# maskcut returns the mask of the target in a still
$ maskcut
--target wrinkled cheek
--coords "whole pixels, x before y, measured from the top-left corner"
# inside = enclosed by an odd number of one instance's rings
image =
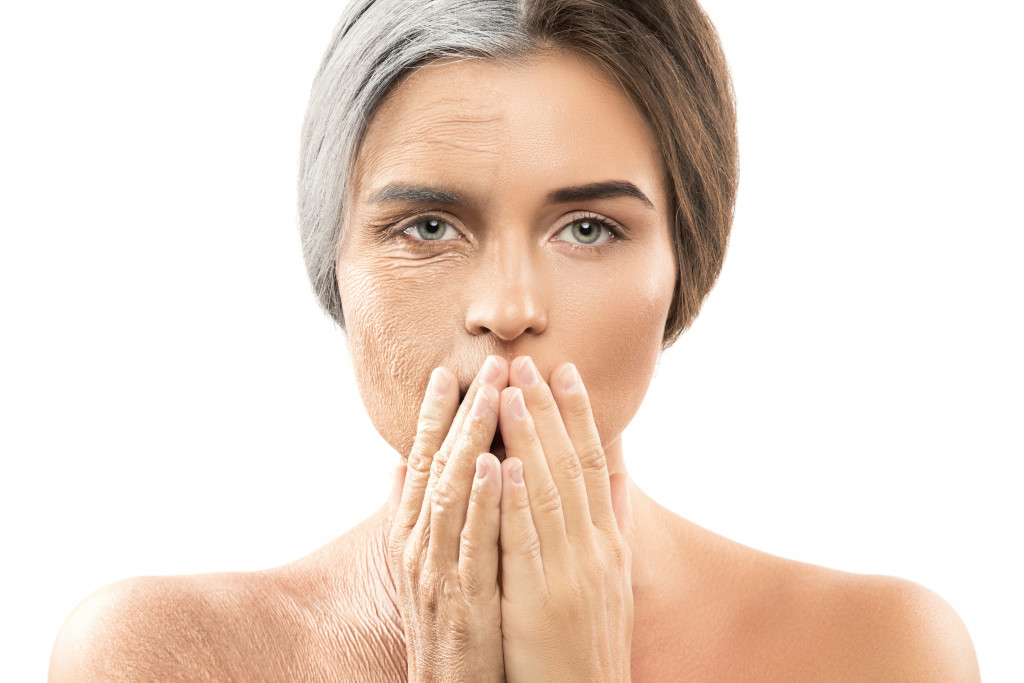
[[[346,313],[346,328],[356,378],[363,403],[377,431],[395,450],[407,457],[414,442],[419,411],[431,370],[436,366],[436,349],[446,347],[437,330],[429,325],[431,320],[440,318],[421,289],[408,280],[380,278],[350,274],[343,297]]]

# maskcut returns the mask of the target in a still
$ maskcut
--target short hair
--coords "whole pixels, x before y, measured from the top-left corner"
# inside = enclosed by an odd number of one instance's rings
[[[717,32],[696,0],[351,0],[339,21],[314,80],[302,132],[298,190],[299,228],[304,258],[311,283],[321,305],[343,330],[345,325],[336,276],[336,256],[348,194],[361,140],[378,106],[403,77],[424,64],[447,57],[513,60],[551,49],[571,51],[584,57],[623,90],[650,125],[668,176],[673,248],[678,269],[673,297],[663,336],[663,349],[671,345],[693,321],[721,271],[733,218],[739,171],[734,90]]]

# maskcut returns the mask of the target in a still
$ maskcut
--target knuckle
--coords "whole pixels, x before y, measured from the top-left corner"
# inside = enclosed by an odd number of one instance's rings
[[[561,459],[563,466],[563,470],[567,473],[569,477],[574,479],[577,478],[582,477],[583,471],[582,465],[580,460],[577,456],[574,451],[568,451]]]
[[[431,515],[443,515],[454,511],[457,503],[457,499],[451,486],[446,482],[441,482],[431,491]]]
[[[424,448],[417,444],[417,447],[414,447],[408,458],[407,465],[408,468],[421,474],[429,472],[433,460],[435,459],[433,450]]]
[[[460,540],[460,545],[459,549],[460,557],[460,563],[464,560],[471,563],[477,559],[478,549],[478,545],[476,540],[472,538],[468,533],[462,533]]]
[[[522,555],[528,561],[540,560],[542,556],[539,538],[536,534],[530,533],[523,533],[517,544],[518,548],[518,554]]]
[[[543,514],[554,514],[562,512],[562,504],[556,486],[552,483],[539,492],[537,497],[536,506],[539,512]]]
[[[433,455],[430,469],[431,477],[436,480],[441,476],[446,466],[449,455],[444,449],[438,451]]]
[[[603,470],[606,466],[605,454],[600,444],[588,443],[582,448],[578,454],[579,463],[582,468],[590,470]]]
[[[432,439],[444,433],[445,426],[439,416],[429,412],[421,413],[418,423],[417,432],[417,440],[423,440]]]

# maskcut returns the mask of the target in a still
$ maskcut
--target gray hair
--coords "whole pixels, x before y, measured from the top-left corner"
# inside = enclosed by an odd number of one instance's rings
[[[401,78],[423,63],[446,57],[514,58],[537,47],[521,27],[521,9],[514,0],[352,0],[338,23],[313,84],[302,134],[299,188],[299,228],[306,267],[313,288],[324,310],[344,329],[344,320],[336,279],[336,248],[342,233],[343,203],[348,192],[360,142],[376,109]]]
[[[376,109],[401,79],[428,62],[446,58],[478,58],[505,61],[553,48],[574,51],[588,58],[628,95],[651,126],[669,177],[673,247],[679,273],[662,344],[667,347],[691,324],[721,270],[732,222],[739,169],[733,86],[716,30],[695,0],[351,0],[339,21],[314,81],[302,133],[298,192],[300,237],[309,278],[322,307],[344,330],[344,319],[336,276],[336,254],[359,146]]]

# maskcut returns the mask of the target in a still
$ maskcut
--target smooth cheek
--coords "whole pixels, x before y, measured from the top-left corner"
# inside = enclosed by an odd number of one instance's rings
[[[579,322],[574,327],[578,332],[570,342],[569,359],[576,364],[584,380],[602,441],[606,447],[618,438],[637,412],[649,387],[661,350],[661,342],[672,296],[675,273],[670,251],[669,258],[658,264],[627,264],[612,278],[608,278],[600,287],[600,296],[594,297],[590,305],[578,307]]]
[[[433,278],[411,273],[383,259],[362,258],[347,265],[339,275],[339,288],[342,293],[348,343],[361,398],[378,433],[398,452],[407,457],[414,443],[418,414],[430,373],[435,366],[449,364],[451,342],[454,337],[450,324],[458,319],[454,311],[446,310],[452,300]]]

